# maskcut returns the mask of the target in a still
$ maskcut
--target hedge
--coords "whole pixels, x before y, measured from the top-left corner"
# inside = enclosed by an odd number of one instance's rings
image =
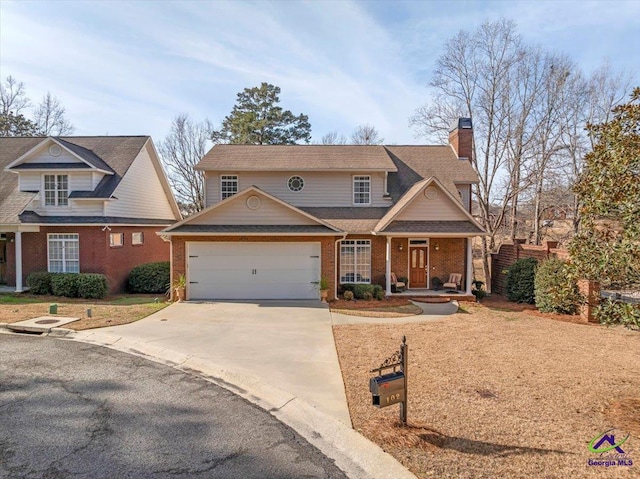
[[[101,274],[80,274],[78,278],[78,295],[83,298],[100,299],[107,295],[108,289],[108,285],[106,277]]]
[[[128,280],[128,290],[132,293],[165,293],[169,287],[170,279],[170,262],[158,262],[142,264],[133,268],[130,273]]]
[[[38,295],[47,295],[52,293],[51,286],[51,273],[47,272],[32,272],[27,278],[26,283],[29,288],[30,293]]]
[[[26,282],[29,287],[30,294],[45,295],[51,294],[56,296],[71,297],[77,297],[97,299],[103,298],[108,293],[108,283],[106,278],[103,274],[83,273],[64,273],[34,272],[29,275]]]
[[[533,304],[535,301],[535,274],[538,261],[534,258],[525,258],[517,261],[510,266],[507,271],[506,286],[506,291],[507,297],[510,301]]]
[[[79,274],[75,273],[53,273],[51,276],[51,290],[53,295],[73,298],[74,297],[78,297]]]
[[[535,278],[535,302],[536,306],[540,311],[545,312],[565,314],[575,314],[578,308],[580,297],[577,284],[571,277],[568,264],[562,260],[556,259],[548,259],[540,264],[537,268]]]

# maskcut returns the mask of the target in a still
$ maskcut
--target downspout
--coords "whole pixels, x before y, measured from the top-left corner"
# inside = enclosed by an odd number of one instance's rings
[[[338,261],[338,243],[346,239],[348,233],[345,232],[342,237],[342,238],[335,240],[334,247],[334,299],[338,299],[337,289],[338,291],[338,279],[339,277],[337,269]]]

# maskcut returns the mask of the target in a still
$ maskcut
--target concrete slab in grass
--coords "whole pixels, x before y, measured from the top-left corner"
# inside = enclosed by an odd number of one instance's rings
[[[6,327],[11,330],[16,331],[38,332],[47,333],[54,329],[60,328],[62,326],[79,320],[80,318],[51,316],[43,316],[35,318],[8,324]]]

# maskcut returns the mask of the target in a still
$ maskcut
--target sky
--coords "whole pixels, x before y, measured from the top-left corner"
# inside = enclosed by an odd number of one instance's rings
[[[407,121],[416,108],[430,100],[428,84],[444,42],[461,30],[473,30],[486,20],[514,19],[525,42],[570,55],[587,74],[607,60],[614,69],[640,75],[640,1],[375,1],[234,2],[214,1],[28,1],[0,0],[0,77],[12,76],[25,84],[28,96],[37,103],[48,90],[63,103],[78,135],[151,135],[157,144],[167,135],[173,118],[185,112],[196,122],[207,118],[217,126],[232,109],[238,92],[266,81],[281,87],[281,107],[309,117],[314,142],[333,129],[348,136],[359,124],[374,124],[387,144],[420,144]]]

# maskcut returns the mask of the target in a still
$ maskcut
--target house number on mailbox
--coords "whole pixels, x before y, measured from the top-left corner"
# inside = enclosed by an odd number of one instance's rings
[[[405,426],[407,422],[407,380],[408,346],[404,335],[399,350],[381,364],[380,367],[372,369],[370,373],[377,372],[378,375],[370,378],[370,391],[372,394],[372,404],[379,408],[385,407],[400,403],[400,421]],[[390,372],[382,373],[391,370]]]

